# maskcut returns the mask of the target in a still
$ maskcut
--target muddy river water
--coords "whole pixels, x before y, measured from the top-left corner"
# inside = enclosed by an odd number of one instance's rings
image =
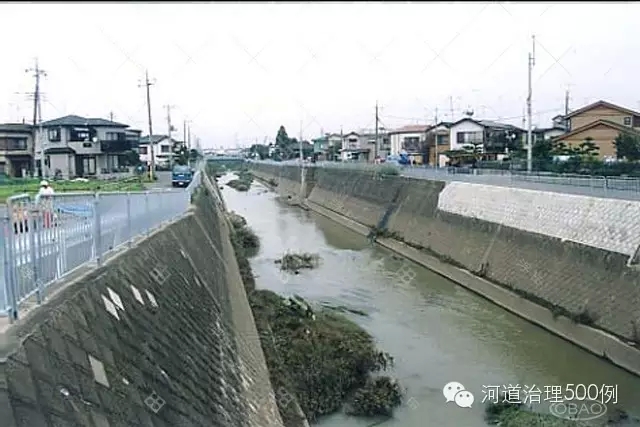
[[[406,402],[384,426],[421,427],[425,426],[464,427],[485,426],[482,401],[497,387],[519,386],[539,389],[542,404],[548,397],[545,386],[561,386],[565,391],[568,384],[579,385],[617,386],[617,402],[631,413],[640,417],[640,379],[521,319],[448,280],[369,243],[366,239],[317,214],[284,204],[261,184],[254,182],[250,191],[242,193],[225,186],[222,192],[228,208],[244,216],[261,240],[261,250],[251,261],[258,288],[266,288],[283,295],[297,294],[314,303],[344,306],[364,312],[366,316],[348,315],[376,338],[379,348],[394,355],[396,365],[391,372],[407,388]],[[320,267],[297,275],[281,274],[274,261],[288,251],[318,253],[322,259]],[[445,403],[443,387],[452,380],[461,383],[475,398],[471,408],[461,408],[453,402]],[[322,420],[319,425],[330,427],[368,426],[372,422],[338,414]],[[228,175],[219,180],[221,184],[232,177]]]

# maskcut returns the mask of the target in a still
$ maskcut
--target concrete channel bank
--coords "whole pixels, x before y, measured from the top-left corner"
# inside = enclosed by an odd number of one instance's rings
[[[217,186],[204,177],[203,187],[191,211],[181,218],[139,241],[131,248],[112,257],[102,267],[78,273],[58,286],[45,303],[2,331],[0,338],[0,424],[4,427],[77,426],[107,427],[124,426],[282,426],[259,340],[229,237],[230,229]]]
[[[640,202],[615,200],[466,183],[419,180],[394,176],[379,176],[358,171],[280,166],[252,163],[254,175],[267,183],[275,183],[278,193],[302,201],[309,209],[328,217],[362,234],[369,234],[373,228],[386,231],[388,237],[377,239],[378,243],[450,279],[524,318],[635,374],[640,376],[640,274],[634,261],[640,241]]]

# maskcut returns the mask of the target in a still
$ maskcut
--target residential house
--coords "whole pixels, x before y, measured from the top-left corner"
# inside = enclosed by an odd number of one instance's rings
[[[509,124],[486,120],[478,120],[468,117],[451,124],[449,128],[449,137],[450,153],[447,157],[451,157],[451,151],[461,151],[471,146],[480,154],[483,160],[500,160],[508,155],[510,149],[518,148],[522,146],[524,131],[519,127]]]
[[[566,133],[565,127],[561,125],[554,124],[550,127],[546,128],[536,128],[532,129],[533,142],[534,144],[539,141],[544,141],[551,140],[562,135]]]
[[[133,129],[125,129],[125,139],[130,142],[132,152],[133,151],[134,151],[139,154],[139,146],[142,132],[141,130]]]
[[[508,153],[508,141],[511,141],[514,146],[521,144],[524,130],[516,126],[509,124],[486,120],[477,120],[469,118],[464,118],[450,125],[449,129],[450,133],[449,140],[451,150],[459,150],[469,145],[481,146],[483,152],[498,154]],[[505,136],[506,142],[502,140],[501,136]]]
[[[303,158],[307,159],[313,155],[314,146],[311,142],[302,140],[302,143],[295,143],[290,145],[289,148],[292,158],[299,159],[300,157],[300,146],[302,146],[302,150]]]
[[[569,146],[578,146],[588,138],[592,139],[593,143],[599,147],[598,158],[603,159],[617,158],[614,141],[621,132],[629,132],[640,137],[640,112],[629,109],[601,100],[567,114],[564,118],[567,124],[567,132],[554,138],[555,143],[563,143]]]
[[[369,156],[370,148],[367,146],[366,137],[356,132],[352,131],[342,136],[342,147],[340,151],[342,161],[367,161]]]
[[[131,138],[127,139],[126,130],[128,125],[99,118],[86,118],[74,115],[70,115],[41,123],[38,127],[36,142],[36,162],[38,168],[44,177],[59,175],[64,178],[91,176],[112,176],[113,173],[128,172],[128,168],[122,166],[120,160],[131,148]]]
[[[173,152],[173,147],[183,143],[165,135],[153,135],[151,139],[153,148],[154,162],[156,166],[169,166],[172,156],[176,156]],[[140,156],[140,161],[148,166],[151,164],[151,158],[150,139],[148,135],[147,136],[141,137],[139,141],[138,151]]]
[[[5,174],[11,177],[25,177],[29,175],[33,168],[33,159],[32,155],[33,149],[33,137],[32,126],[27,124],[10,124],[0,124],[0,174]]]
[[[390,149],[390,141],[388,133],[384,130],[378,130],[377,137],[377,147],[376,144],[376,132],[371,130],[361,130],[358,132],[350,132],[342,137],[341,159],[344,161],[359,161],[370,162],[374,161],[375,157],[384,158],[388,156]]]
[[[428,165],[442,167],[446,165],[447,157],[444,153],[450,150],[450,142],[449,144],[451,122],[440,122],[428,130],[427,135]]]
[[[316,161],[334,161],[339,160],[340,155],[340,151],[342,147],[342,136],[339,134],[332,134],[328,133],[323,136],[312,140],[314,152],[314,157]]]
[[[391,155],[396,156],[406,153],[411,161],[417,164],[422,164],[428,161],[429,156],[427,142],[427,133],[433,127],[429,125],[408,125],[389,132],[391,149]]]

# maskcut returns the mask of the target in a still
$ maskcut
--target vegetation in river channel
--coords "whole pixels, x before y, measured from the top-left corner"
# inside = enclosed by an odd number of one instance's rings
[[[551,414],[544,414],[533,412],[528,409],[521,403],[511,403],[503,396],[500,402],[496,403],[489,403],[485,408],[485,420],[490,425],[496,425],[502,427],[592,427],[637,426],[640,420],[632,419],[624,410],[615,407],[609,408],[605,416],[596,418],[591,420],[568,420],[559,418]]]
[[[315,254],[307,253],[287,253],[280,259],[275,260],[275,263],[280,265],[280,270],[291,271],[297,273],[301,269],[311,269],[316,268],[319,264],[320,259],[319,255]]]
[[[253,181],[253,177],[250,171],[246,170],[247,169],[243,169],[237,172],[238,178],[230,181],[226,184],[230,187],[243,192],[248,191]]]
[[[304,421],[300,415],[300,408],[308,420],[312,422],[322,416],[336,412],[345,406],[349,414],[369,416],[383,415],[390,416],[394,408],[401,404],[402,390],[395,380],[379,374],[393,365],[393,357],[377,349],[373,337],[353,322],[341,314],[322,308],[314,310],[309,303],[299,297],[285,298],[267,290],[255,290],[255,283],[248,259],[248,252],[253,248],[242,246],[248,240],[240,235],[247,229],[246,221],[241,220],[234,213],[232,239],[269,370],[272,386],[281,396],[277,400],[278,407],[286,427],[301,427]],[[291,398],[282,398],[283,393]]]

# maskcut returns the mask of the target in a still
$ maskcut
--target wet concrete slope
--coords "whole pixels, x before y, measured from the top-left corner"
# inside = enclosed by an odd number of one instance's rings
[[[258,337],[229,239],[229,226],[224,218],[216,187],[206,180],[207,194],[200,194],[195,208],[181,219],[165,227],[109,261],[102,267],[68,280],[49,300],[3,332],[0,350],[0,424],[4,427],[77,426],[281,426]]]
[[[473,274],[465,276],[451,269],[442,274],[459,276],[455,280],[499,304],[613,362],[640,375],[640,319],[637,308],[640,303],[640,272],[635,265],[630,265],[640,241],[640,202],[618,200],[457,182],[449,183],[392,176],[381,177],[356,171],[324,169],[308,169],[314,184],[307,200],[308,207],[343,221],[347,219],[369,227],[385,228],[400,240],[413,246],[387,239],[388,246],[423,263],[443,261]],[[268,178],[279,171],[277,166],[252,165],[258,176]],[[579,318],[579,323],[571,322],[570,318]]]

